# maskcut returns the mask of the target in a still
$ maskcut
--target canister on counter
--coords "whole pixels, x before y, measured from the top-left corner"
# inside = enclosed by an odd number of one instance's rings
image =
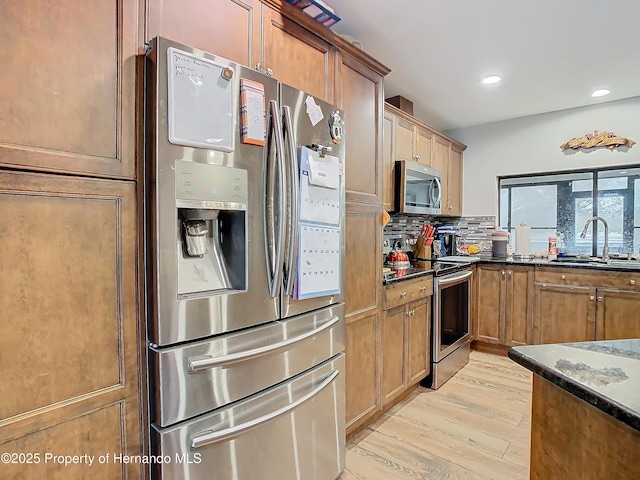
[[[492,256],[496,258],[507,258],[507,250],[508,236],[508,232],[500,230],[496,230],[491,234],[492,242]]]

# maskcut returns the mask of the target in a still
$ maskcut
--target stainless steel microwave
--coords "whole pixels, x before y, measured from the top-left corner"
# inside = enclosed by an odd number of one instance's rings
[[[413,161],[408,161],[403,160],[395,162],[395,211],[401,213],[405,213],[431,215],[441,215],[441,200],[442,194],[441,181],[442,175],[440,171],[424,166]]]

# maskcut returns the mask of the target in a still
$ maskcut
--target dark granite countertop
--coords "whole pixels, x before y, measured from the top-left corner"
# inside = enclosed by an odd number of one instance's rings
[[[614,263],[609,263],[589,262],[589,259],[582,262],[566,262],[549,260],[548,258],[541,258],[523,259],[510,257],[506,258],[483,257],[479,256],[478,264],[520,265],[529,266],[563,268],[572,268],[609,271],[640,272],[640,261],[613,260]]]
[[[511,359],[577,397],[586,401],[606,413],[635,429],[640,431],[640,338],[639,339],[617,340],[573,343],[523,346],[510,348],[508,355]]]

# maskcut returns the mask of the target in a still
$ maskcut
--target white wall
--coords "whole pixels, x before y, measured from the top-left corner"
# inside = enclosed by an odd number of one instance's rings
[[[498,215],[497,176],[630,164],[640,164],[640,96],[630,99],[504,121],[448,131],[447,135],[469,146],[464,153],[463,176],[463,216]],[[612,150],[600,148],[592,151],[561,151],[560,145],[575,137],[579,137],[595,130],[612,132],[619,136],[630,138],[639,143],[630,148],[624,147]]]

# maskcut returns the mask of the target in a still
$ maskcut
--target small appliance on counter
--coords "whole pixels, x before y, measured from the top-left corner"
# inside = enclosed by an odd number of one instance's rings
[[[438,257],[445,256],[452,256],[457,255],[458,243],[458,227],[450,224],[441,225],[436,228],[435,237],[437,240],[439,248],[434,248],[434,256]]]
[[[507,258],[507,247],[509,236],[508,232],[500,230],[496,230],[491,234],[492,244],[492,256],[495,258]]]

